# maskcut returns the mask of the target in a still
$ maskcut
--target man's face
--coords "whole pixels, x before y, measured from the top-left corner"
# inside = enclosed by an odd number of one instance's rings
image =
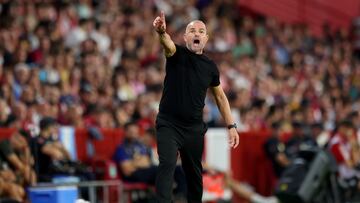
[[[316,137],[316,136],[320,135],[320,134],[322,131],[322,129],[318,127],[314,127],[311,129],[314,136]]]
[[[127,127],[126,132],[126,136],[128,139],[135,140],[138,138],[139,133],[139,129],[137,125],[131,125]]]
[[[21,150],[27,147],[27,142],[25,138],[18,134],[14,134],[16,135],[11,136],[10,140],[12,147],[16,150]]]
[[[295,127],[294,130],[294,136],[300,136],[298,137],[303,136],[303,131],[302,127]]]
[[[342,126],[339,128],[339,132],[347,138],[350,138],[353,134],[354,132],[352,128],[347,126]]]
[[[55,139],[59,138],[58,137],[58,125],[56,125],[54,124],[49,126],[43,130],[41,131],[43,131],[42,136],[46,138],[53,137]]]
[[[186,29],[186,31],[184,35],[184,39],[186,43],[186,47],[191,51],[198,54],[202,54],[204,48],[208,40],[208,37],[206,27],[204,23],[200,21],[194,21],[190,23],[189,23]]]

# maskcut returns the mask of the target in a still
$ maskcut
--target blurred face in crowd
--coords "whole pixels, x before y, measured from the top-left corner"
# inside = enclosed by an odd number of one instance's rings
[[[27,142],[25,138],[23,137],[18,133],[14,134],[14,135],[10,137],[10,142],[12,146],[15,150],[21,150],[27,147]]]
[[[29,86],[25,86],[23,90],[21,95],[21,99],[25,104],[29,104],[35,101],[35,94],[34,89]]]
[[[88,104],[96,104],[98,100],[98,94],[96,90],[92,89],[85,91],[82,93],[81,94],[81,98],[83,103]]]
[[[25,120],[27,111],[26,105],[22,102],[18,101],[20,102],[18,102],[12,107],[13,113],[16,117],[17,118],[22,121]]]
[[[69,119],[69,120],[71,124],[75,124],[77,120],[81,119],[82,115],[84,111],[83,107],[79,104],[72,104],[70,105],[69,105],[67,110],[66,113],[66,118]]]
[[[59,129],[57,124],[52,124],[41,131],[41,135],[46,138],[53,137],[55,139],[59,138],[58,137],[58,131]]]
[[[139,127],[135,124],[130,124],[130,125],[126,127],[126,138],[130,140],[136,140],[138,138],[139,132]]]
[[[302,126],[293,126],[293,135],[295,136],[302,137],[303,135],[303,131]]]
[[[9,113],[10,115],[10,109],[5,100],[1,99],[0,100],[0,121],[4,121],[2,122],[6,121],[6,118],[7,120]]]
[[[110,112],[104,109],[104,110],[99,111],[96,115],[96,121],[99,127],[102,128],[110,128],[114,127],[113,120],[112,116]]]
[[[350,138],[354,133],[354,131],[352,127],[344,125],[343,125],[339,127],[339,132],[344,136],[346,137],[344,138]]]
[[[316,138],[318,136],[322,133],[322,128],[320,127],[315,126],[311,128],[312,135]]]
[[[60,98],[61,94],[60,89],[58,87],[54,86],[45,86],[44,93],[44,97],[49,104],[52,105],[56,105],[58,102]]]
[[[15,78],[19,84],[23,84],[27,83],[28,79],[29,81],[30,75],[30,70],[25,66],[27,65],[19,64],[16,68],[15,66],[15,70],[14,75],[15,73]]]
[[[205,24],[201,21],[197,20],[193,21],[187,25],[186,31],[184,35],[184,39],[186,43],[186,47],[191,51],[197,54],[202,54],[204,48],[208,40],[208,36]]]

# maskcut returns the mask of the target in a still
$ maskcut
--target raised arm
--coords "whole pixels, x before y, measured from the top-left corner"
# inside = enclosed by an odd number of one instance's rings
[[[156,17],[156,18],[153,23],[153,25],[157,33],[158,33],[160,42],[164,49],[166,58],[167,57],[171,57],[176,51],[176,47],[174,43],[171,39],[170,35],[166,33],[166,24],[164,12],[162,11],[160,16]]]

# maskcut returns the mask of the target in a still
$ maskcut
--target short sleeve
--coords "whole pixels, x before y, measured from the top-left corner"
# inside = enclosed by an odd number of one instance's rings
[[[116,163],[120,163],[127,160],[131,159],[127,153],[125,151],[124,147],[118,147],[115,153],[113,158]]]
[[[168,57],[165,58],[169,60],[174,60],[179,59],[180,55],[181,55],[183,54],[185,50],[184,50],[185,48],[184,47],[177,44],[175,44],[176,50],[176,51],[172,56]]]
[[[214,65],[214,69],[211,82],[210,85],[213,87],[219,86],[220,84],[220,76],[219,71],[215,63]]]

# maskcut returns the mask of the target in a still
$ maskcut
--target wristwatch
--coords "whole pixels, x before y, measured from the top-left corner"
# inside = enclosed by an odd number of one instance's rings
[[[228,129],[235,128],[236,130],[237,126],[236,123],[234,123],[227,126]]]

